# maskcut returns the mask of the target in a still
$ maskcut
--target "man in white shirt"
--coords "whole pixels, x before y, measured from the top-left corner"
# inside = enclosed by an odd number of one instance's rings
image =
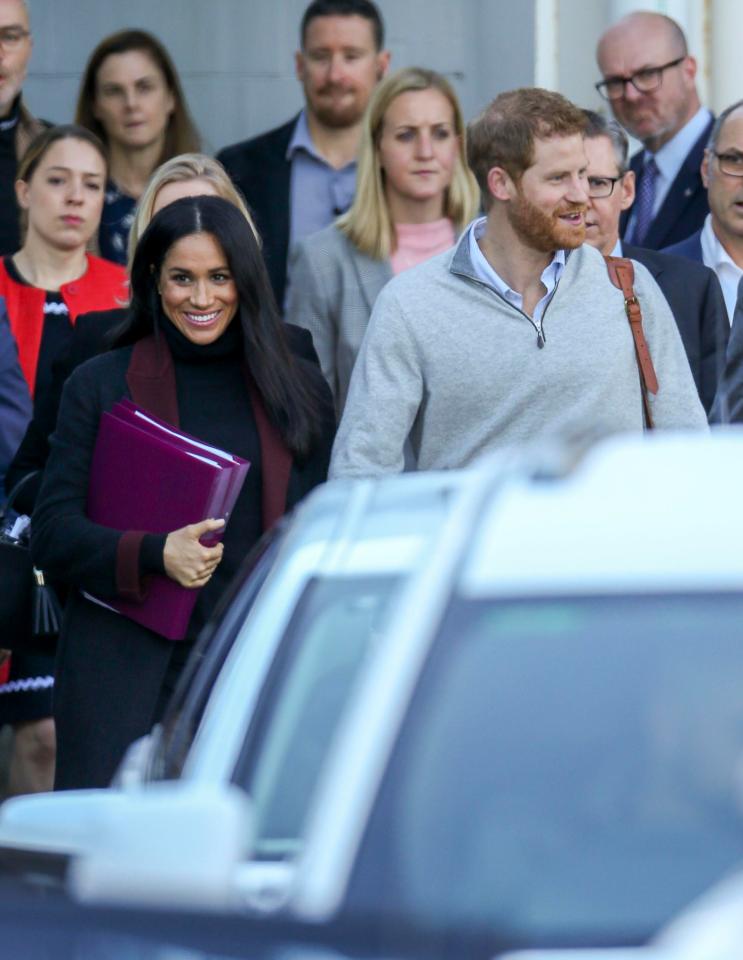
[[[723,111],[714,123],[701,167],[701,174],[708,191],[710,211],[701,229],[684,241],[669,248],[667,252],[700,261],[715,271],[720,281],[725,299],[729,320],[732,324],[740,281],[743,276],[743,99]]]
[[[679,242],[700,228],[708,211],[706,192],[699,169],[713,121],[711,113],[701,105],[695,83],[696,61],[689,55],[684,33],[676,22],[664,15],[643,11],[629,14],[611,27],[602,35],[597,48],[597,60],[604,79],[596,85],[600,94],[609,101],[615,118],[645,147],[632,158],[631,167],[637,177],[637,198],[633,207],[622,217],[621,228],[624,239],[639,246],[657,249]]]
[[[586,241],[606,256],[627,257],[637,261],[647,268],[662,290],[676,321],[700,398],[707,412],[711,410],[724,364],[729,332],[726,308],[716,274],[701,263],[693,263],[665,253],[633,246],[619,240],[619,224],[621,212],[631,206],[635,195],[635,175],[628,167],[628,137],[615,121],[607,120],[592,111],[586,110],[587,124],[585,145],[588,162],[588,184],[589,206],[586,217]]]

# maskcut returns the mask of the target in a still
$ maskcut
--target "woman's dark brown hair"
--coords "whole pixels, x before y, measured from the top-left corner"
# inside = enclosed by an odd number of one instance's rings
[[[261,395],[269,417],[278,429],[291,452],[300,462],[309,455],[321,438],[323,430],[321,397],[312,380],[304,372],[303,365],[290,351],[257,239],[249,223],[237,207],[221,197],[195,196],[178,200],[161,209],[152,220],[137,244],[131,270],[131,301],[127,325],[119,334],[116,346],[130,344],[154,332],[160,324],[168,322],[163,312],[158,287],[161,268],[170,248],[184,237],[202,233],[210,234],[224,251],[238,292],[239,304],[237,319],[241,326],[245,363]]]
[[[94,132],[104,143],[109,144],[106,131],[94,114],[94,106],[97,94],[98,73],[105,59],[110,56],[139,50],[149,56],[162,73],[174,100],[174,108],[167,125],[162,153],[158,165],[174,156],[184,153],[199,152],[201,148],[200,138],[189,112],[175,66],[165,47],[152,35],[142,30],[130,29],[115,33],[103,39],[94,50],[89,59],[84,72],[77,103],[75,119],[76,123]]]

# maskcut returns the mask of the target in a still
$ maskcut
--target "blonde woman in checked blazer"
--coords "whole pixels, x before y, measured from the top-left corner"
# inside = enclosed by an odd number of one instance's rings
[[[365,115],[358,163],[356,196],[350,210],[329,227],[298,242],[290,258],[286,320],[310,330],[324,374],[334,396],[338,417],[342,413],[351,374],[378,292],[392,276],[448,249],[478,210],[479,196],[476,183],[466,163],[464,122],[454,89],[442,75],[422,68],[405,68],[386,78],[378,85]]]

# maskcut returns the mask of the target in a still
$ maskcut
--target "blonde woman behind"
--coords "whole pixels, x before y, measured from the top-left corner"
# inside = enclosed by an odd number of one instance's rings
[[[365,115],[360,149],[355,200],[349,211],[331,226],[299,242],[291,254],[286,320],[310,330],[340,417],[344,405],[352,371],[378,292],[392,276],[447,250],[478,210],[479,196],[476,183],[466,163],[464,121],[455,91],[441,74],[422,68],[404,68],[382,81],[376,89]]]

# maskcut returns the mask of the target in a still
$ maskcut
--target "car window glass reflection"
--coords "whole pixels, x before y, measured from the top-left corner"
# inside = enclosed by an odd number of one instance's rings
[[[528,941],[599,934],[608,930],[642,940],[743,858],[743,598],[735,595],[454,602],[415,696],[362,847],[348,898],[349,908],[409,914],[428,924],[514,929]]]
[[[347,579],[317,580],[309,584],[290,623],[255,717],[243,757],[233,779],[247,790],[254,804],[256,837],[254,855],[259,859],[279,859],[296,854],[304,817],[339,718],[346,703],[361,664],[379,633],[398,579],[392,576]]]

